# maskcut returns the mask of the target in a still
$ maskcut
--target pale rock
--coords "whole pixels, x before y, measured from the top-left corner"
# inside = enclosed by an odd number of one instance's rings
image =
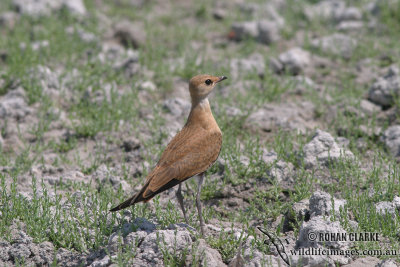
[[[340,209],[344,207],[346,204],[346,200],[338,199],[337,199],[333,197],[329,194],[321,191],[317,191],[315,192],[314,192],[309,201],[309,208],[311,217],[318,216],[329,216],[333,215],[333,211],[336,215],[340,215]]]
[[[296,75],[303,71],[306,67],[310,65],[311,59],[309,52],[297,47],[291,49],[286,52],[279,55],[279,61],[283,64],[284,70],[292,74]]]
[[[246,22],[239,22],[233,23],[231,27],[231,31],[233,32],[233,39],[239,41],[240,41],[247,38],[257,38],[259,34],[258,29],[258,23],[255,21],[248,21]]]
[[[353,39],[353,38],[340,33],[336,33],[329,36],[327,36],[317,39],[311,40],[311,45],[315,48],[320,49],[322,52],[344,57],[345,58],[350,58],[357,46],[357,40]]]
[[[370,87],[368,94],[368,99],[372,102],[383,107],[391,107],[394,103],[394,96],[398,96],[400,93],[400,72],[398,66],[391,66],[385,76],[378,78],[376,82]]]
[[[311,141],[303,147],[304,158],[304,162],[307,168],[311,168],[320,165],[328,165],[332,162],[336,161],[342,158],[345,159],[354,159],[354,156],[352,152],[346,149],[342,148],[337,144],[332,136],[328,133],[317,129]]]
[[[385,144],[387,149],[391,154],[394,157],[399,157],[400,155],[400,125],[393,125],[386,129],[381,137],[381,141]]]

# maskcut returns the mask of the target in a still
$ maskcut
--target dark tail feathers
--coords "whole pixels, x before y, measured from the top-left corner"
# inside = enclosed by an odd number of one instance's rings
[[[137,194],[115,207],[110,210],[112,212],[120,210],[128,207],[142,201],[147,201],[151,198],[145,199],[143,198],[143,194],[149,184],[149,182],[147,182],[143,187],[140,192],[137,193]]]
[[[114,212],[128,207],[134,204],[135,204],[134,200],[136,197],[136,195],[132,197],[115,207],[110,210],[112,212]]]

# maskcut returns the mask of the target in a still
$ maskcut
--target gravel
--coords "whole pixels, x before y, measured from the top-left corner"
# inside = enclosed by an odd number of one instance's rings
[[[17,120],[21,120],[33,111],[28,105],[26,101],[26,94],[24,90],[20,87],[16,89],[9,91],[7,94],[0,98],[0,119],[12,118]]]
[[[237,22],[233,23],[231,27],[232,35],[232,39],[238,41],[240,41],[247,38],[257,38],[259,34],[258,29],[258,25],[257,21],[249,21],[245,22]]]
[[[388,70],[387,74],[385,76],[378,78],[376,82],[372,84],[369,90],[368,95],[368,99],[372,102],[385,108],[392,106],[394,103],[394,97],[400,95],[400,69],[396,66],[391,66]]]
[[[277,41],[281,38],[280,33],[280,29],[279,25],[275,22],[263,20],[259,21],[257,25],[258,29],[258,38],[259,42],[268,45]]]
[[[356,267],[373,266],[377,266],[380,262],[381,261],[377,258],[368,256],[369,257],[362,258],[358,258],[354,260],[354,261],[347,265],[343,265],[343,267]]]
[[[362,19],[362,14],[361,10],[356,7],[347,7],[345,2],[340,0],[333,1],[319,1],[317,4],[309,6],[304,9],[304,13],[309,20],[314,20],[320,18],[326,20],[330,20],[336,23],[340,23],[346,21],[358,21]]]
[[[304,13],[306,17],[310,20],[312,20],[320,18],[327,20],[332,20],[335,16],[335,14],[340,13],[346,8],[346,3],[343,1],[338,0],[340,1],[318,1],[318,3],[314,5],[309,6],[306,8],[304,8]]]
[[[194,260],[198,266],[285,266],[272,244],[264,249],[258,234],[240,239],[246,226],[269,225],[274,232],[279,227],[284,247],[299,249],[321,248],[352,249],[354,244],[343,242],[313,242],[307,239],[309,233],[359,231],[366,221],[353,222],[351,199],[337,190],[337,162],[350,160],[343,172],[361,168],[360,182],[372,172],[380,172],[373,159],[382,157],[382,179],[393,174],[389,161],[400,161],[400,129],[397,104],[400,90],[400,72],[395,47],[376,46],[369,58],[360,58],[371,52],[365,50],[364,35],[380,33],[383,42],[391,42],[381,18],[381,5],[378,0],[353,6],[351,1],[333,0],[305,1],[305,5],[288,6],[290,1],[272,0],[262,3],[220,1],[204,9],[198,5],[188,13],[187,3],[180,6],[177,13],[172,13],[173,4],[161,2],[153,5],[144,0],[128,0],[106,3],[96,1],[86,9],[84,0],[11,0],[0,15],[0,27],[19,53],[27,67],[18,65],[12,48],[0,48],[0,62],[4,68],[0,72],[0,163],[0,177],[5,177],[6,188],[11,188],[12,176],[17,171],[17,198],[33,202],[32,178],[42,181],[50,200],[60,199],[61,210],[67,215],[46,230],[44,240],[16,221],[10,227],[11,236],[0,240],[0,266],[13,266],[22,261],[29,266],[104,266],[116,267],[123,251],[132,254],[127,266],[168,266],[167,257],[186,257],[182,265],[190,266]],[[96,196],[105,189],[116,194],[121,189],[127,196],[140,190],[144,176],[155,162],[160,150],[181,128],[190,110],[187,80],[194,72],[220,70],[216,75],[229,75],[229,80],[218,85],[212,105],[214,114],[224,133],[225,149],[209,174],[202,201],[218,215],[208,219],[207,237],[200,237],[196,229],[183,223],[166,226],[155,202],[151,201],[132,213],[130,209],[116,214],[117,222],[109,224],[112,215],[106,214],[107,234],[97,249],[68,247],[52,241],[51,231],[66,235],[69,224],[82,219],[97,221]],[[389,266],[397,264],[392,260],[347,258],[340,256],[292,256],[293,266]],[[371,185],[375,191],[369,214],[385,219],[397,218],[400,208],[400,196],[387,201],[391,191]],[[78,124],[97,123],[110,130],[101,130],[92,138],[78,134]],[[138,119],[130,118],[124,112],[136,113],[136,106],[116,107],[114,102],[129,95],[138,98]],[[99,230],[77,224],[76,233],[85,233],[83,244],[94,241]],[[200,23],[205,31],[190,28],[189,36],[179,28],[170,35],[164,35],[176,22],[195,27]],[[65,35],[79,54],[64,55],[63,46],[54,41]],[[216,242],[230,226],[229,238],[236,238],[235,251]],[[67,25],[47,28],[48,16],[62,16],[67,12]],[[177,205],[173,188],[163,193],[159,204],[166,209],[170,203]],[[252,212],[246,225],[230,219],[233,212]],[[79,112],[90,105],[97,120],[85,121]],[[232,155],[239,168],[233,166],[228,152],[233,141],[237,143],[238,155]],[[263,208],[272,204],[272,214],[254,214],[253,208]],[[122,8],[135,11],[133,16],[114,16]],[[189,183],[183,186],[184,195],[193,195],[194,186]],[[192,197],[185,199],[185,206],[193,216]],[[248,135],[254,135],[254,151],[249,151]],[[321,35],[324,31],[307,26],[319,23],[330,35]],[[152,122],[159,123],[159,116],[168,123],[157,128]],[[152,29],[153,18],[164,23]],[[397,7],[398,0],[388,0],[388,6]],[[30,30],[14,41],[22,32],[21,24]],[[38,188],[37,195],[42,198],[46,191]],[[185,13],[177,22],[171,14],[178,15]],[[388,157],[379,149],[382,145],[387,149]],[[312,179],[308,189],[303,179]],[[160,45],[166,48],[149,54]],[[83,186],[90,186],[90,198]],[[184,48],[176,37],[182,35]],[[57,211],[52,206],[48,212],[52,215]],[[147,219],[137,217],[143,211]],[[296,17],[288,17],[294,10]],[[57,186],[57,195],[51,190]]]
[[[169,113],[175,117],[186,116],[190,110],[191,104],[190,102],[180,98],[171,98],[166,100],[165,100],[163,104],[163,108]]]
[[[386,147],[392,155],[394,157],[400,157],[400,125],[394,125],[387,128],[387,129],[383,134],[381,138],[381,140],[386,146]]]
[[[299,236],[296,242],[296,249],[319,248],[325,248],[345,250],[350,248],[350,242],[345,242],[333,240],[322,240],[319,243],[319,233],[347,233],[342,227],[338,221],[333,222],[324,218],[323,216],[315,216],[308,221],[303,223],[299,231]],[[297,267],[297,263],[303,262],[304,266],[320,266],[320,264],[331,266],[334,266],[334,264],[339,264],[341,265],[350,263],[351,259],[349,257],[337,255],[323,256],[325,255],[316,255],[312,256],[292,256],[292,261]],[[317,238],[314,242],[310,235],[314,237],[314,233]]]
[[[344,58],[350,58],[357,46],[357,40],[349,36],[339,33],[334,33],[334,34],[320,38],[312,40],[311,43],[312,47],[319,49],[323,52],[326,53],[338,56],[342,56]]]
[[[286,232],[294,230],[294,226],[299,226],[298,223],[303,221],[309,221],[310,217],[309,203],[309,199],[304,199],[300,201],[295,203],[289,207],[287,212],[285,214],[285,218],[283,226],[283,231]]]
[[[263,108],[257,110],[248,117],[245,122],[245,126],[255,130],[260,130],[263,132],[275,132],[279,130],[284,130],[297,131],[304,133],[308,130],[314,128],[315,124],[313,123],[314,111],[314,106],[309,102],[304,102],[297,104],[293,103],[269,104],[263,106]]]
[[[309,201],[309,209],[310,215],[311,217],[318,216],[330,216],[335,214],[338,215],[340,214],[340,209],[343,209],[346,204],[346,201],[341,199],[337,199],[333,197],[332,198],[330,194],[320,191],[315,191],[317,192],[314,192]]]
[[[52,15],[54,11],[58,11],[64,8],[73,14],[81,16],[85,15],[87,11],[83,1],[81,0],[34,0],[36,1],[30,0],[13,0],[12,4],[17,12],[24,15],[35,16],[33,17],[43,16],[47,16]]]
[[[279,55],[278,59],[280,64],[276,64],[276,62],[272,60],[271,66],[272,70],[276,73],[286,72],[291,74],[296,75],[304,71],[305,68],[309,66],[311,62],[311,58],[310,53],[298,47],[295,47]]]
[[[304,146],[303,151],[304,157],[304,161],[306,168],[313,168],[321,165],[325,166],[340,159],[354,159],[354,155],[350,150],[342,148],[337,144],[332,136],[328,133],[318,129],[315,133],[312,139],[309,143]]]
[[[279,22],[268,20],[262,19],[264,20],[254,21],[236,22],[232,24],[231,29],[230,37],[232,40],[241,41],[250,38],[258,41],[263,44],[269,45],[277,41],[281,38],[280,34],[281,26]]]
[[[376,212],[383,216],[387,215],[385,214],[389,214],[395,218],[396,218],[396,215],[399,215],[400,205],[400,197],[396,196],[397,197],[394,197],[393,201],[382,201],[375,204],[375,206]]]
[[[336,27],[337,30],[340,31],[344,32],[357,31],[362,30],[363,26],[364,28],[364,23],[361,21],[354,21],[351,20],[347,21],[343,21],[339,23]]]
[[[17,226],[10,227],[13,228],[11,232],[12,238],[11,242],[0,242],[0,263],[4,266],[12,266],[18,262],[24,261],[27,266],[47,266],[52,264],[54,256],[55,251],[55,247],[52,243],[47,241],[40,243],[34,243],[32,238]],[[60,249],[57,253],[56,251],[58,257],[61,258],[63,249]],[[62,267],[67,265],[64,265],[61,263]]]
[[[239,59],[235,58],[230,61],[231,74],[233,79],[237,79],[247,74],[256,74],[261,77],[263,77],[265,72],[265,60],[263,56],[261,54],[255,53],[246,58],[241,58]]]
[[[121,189],[125,192],[130,192],[131,188],[129,184],[119,176],[118,175],[114,175],[112,167],[111,169],[107,168],[107,166],[103,164],[97,168],[93,175],[94,180],[99,182],[102,188],[105,184],[109,184],[116,190],[118,190],[121,186]]]
[[[115,40],[124,46],[128,48],[132,47],[135,48],[145,45],[147,37],[146,32],[142,23],[136,23],[138,22],[133,23],[129,21],[122,21],[117,23],[114,27],[112,35]]]
[[[49,242],[33,243],[33,239],[21,230],[14,230],[12,242],[0,242],[0,262],[7,266],[12,265],[17,261],[24,260],[28,266],[35,265],[51,265],[55,256],[59,266],[74,266],[78,265],[89,266],[109,266],[115,257],[118,250],[124,247],[131,249],[135,247],[136,255],[129,264],[135,266],[163,265],[164,259],[164,253],[183,253],[188,252],[189,258],[186,260],[190,263],[192,250],[200,265],[198,266],[218,266],[222,267],[227,265],[222,260],[220,253],[216,250],[212,248],[202,239],[196,240],[192,234],[193,228],[188,229],[186,225],[172,225],[166,229],[160,229],[154,224],[143,218],[136,218],[133,222],[122,226],[122,231],[112,233],[106,246],[108,254],[102,249],[86,254],[78,254],[62,248],[55,251],[53,244]],[[260,263],[261,258],[246,257],[249,261],[251,266],[256,266]],[[258,252],[257,257],[265,258],[265,255]],[[244,255],[251,253],[248,250]]]
[[[0,14],[0,26],[11,29],[14,28],[14,27],[18,20],[19,19],[18,14],[17,14],[14,12],[5,12]]]
[[[378,114],[382,109],[381,107],[367,100],[363,99],[360,103],[360,107],[361,111],[362,111],[366,114],[370,116],[375,115],[373,114]]]
[[[267,175],[279,183],[287,183],[291,184],[295,181],[294,180],[292,176],[294,168],[293,164],[285,162],[286,161],[279,160],[267,171]]]

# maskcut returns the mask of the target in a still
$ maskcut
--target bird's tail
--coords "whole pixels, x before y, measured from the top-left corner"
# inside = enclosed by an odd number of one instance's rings
[[[109,210],[112,212],[120,210],[128,207],[135,204],[134,198],[135,199],[137,195],[134,196],[125,201],[121,203],[117,206]]]
[[[148,201],[149,199],[143,197],[143,194],[145,190],[146,190],[149,183],[146,183],[143,187],[140,192],[139,192],[135,195],[127,200],[121,203],[117,206],[109,210],[112,212],[120,210],[128,207],[142,201]]]

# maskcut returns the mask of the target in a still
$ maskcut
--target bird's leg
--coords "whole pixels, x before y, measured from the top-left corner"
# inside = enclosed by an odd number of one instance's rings
[[[177,191],[176,192],[176,196],[177,198],[183,213],[186,224],[190,225],[189,224],[188,219],[187,220],[186,212],[184,207],[183,198],[181,191],[181,187],[182,183],[180,183]]]
[[[200,198],[200,196],[202,184],[204,180],[204,173],[201,173],[199,176],[199,180],[198,185],[196,199],[196,205],[197,207],[200,224],[201,232],[202,236],[204,236],[204,223],[202,215],[202,208]]]

